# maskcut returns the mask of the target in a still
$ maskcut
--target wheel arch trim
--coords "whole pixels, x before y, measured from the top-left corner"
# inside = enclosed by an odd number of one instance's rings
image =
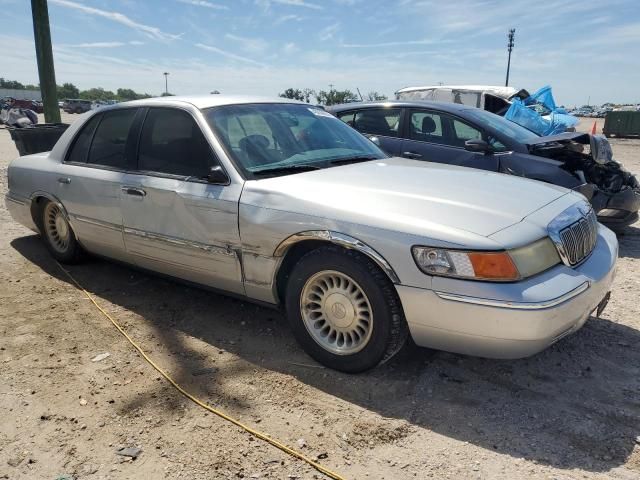
[[[394,269],[384,257],[374,249],[365,243],[349,235],[329,230],[311,230],[294,234],[288,237],[276,247],[273,256],[283,259],[291,247],[299,243],[310,240],[319,240],[338,245],[344,248],[357,251],[367,256],[378,265],[391,281],[395,284],[400,284],[400,280]],[[281,265],[277,265],[276,276]]]
[[[76,230],[74,225],[69,214],[65,207],[59,199],[54,195],[44,191],[35,191],[30,195],[31,205],[32,209],[36,199],[41,197],[46,199],[56,204],[61,210],[63,214],[65,219],[69,224],[71,226],[71,230],[77,242],[78,240]],[[38,223],[34,217],[34,222],[37,228],[40,229],[39,222]]]

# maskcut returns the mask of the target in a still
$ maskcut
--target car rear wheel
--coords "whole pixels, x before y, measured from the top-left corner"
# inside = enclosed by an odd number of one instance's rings
[[[393,285],[382,271],[367,257],[357,252],[345,250],[332,246],[312,250],[296,264],[289,277],[286,298],[287,315],[297,339],[307,353],[319,362],[333,369],[351,373],[360,372],[374,367],[390,358],[401,349],[406,340],[408,331],[399,300]]]
[[[61,207],[56,203],[48,201],[42,208],[42,217],[41,222],[43,238],[48,249],[52,256],[61,263],[76,263],[82,259],[83,252]]]

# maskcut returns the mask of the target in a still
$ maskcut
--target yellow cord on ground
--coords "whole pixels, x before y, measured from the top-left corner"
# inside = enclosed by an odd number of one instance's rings
[[[69,278],[86,296],[105,317],[108,318],[117,329],[149,364],[156,370],[176,389],[183,395],[201,407],[235,425],[256,437],[274,446],[284,452],[306,463],[321,473],[334,480],[346,480],[342,476],[326,468],[303,454],[272,438],[266,434],[256,430],[246,425],[221,411],[211,407],[188,392],[179,385],[148,356],[143,350],[126,332],[117,322],[113,317],[100,306],[89,292],[81,286],[77,280],[65,269],[58,263],[59,267]]]

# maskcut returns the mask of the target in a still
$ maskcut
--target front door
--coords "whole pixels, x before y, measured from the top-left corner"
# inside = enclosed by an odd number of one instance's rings
[[[205,180],[210,168],[218,163],[198,124],[187,111],[176,108],[150,108],[145,118],[139,142],[137,171],[126,175],[121,190],[121,199],[123,210],[124,239],[127,251],[139,266],[198,283],[237,293],[244,293],[238,248],[240,243],[238,227],[238,205],[242,184],[231,183],[227,185],[212,184]]]
[[[483,138],[481,131],[456,117],[439,111],[411,109],[408,113],[408,117],[404,131],[404,140],[402,144],[402,156],[413,159],[464,166],[493,171],[498,171],[499,162],[495,155],[467,151],[464,147],[467,140]]]

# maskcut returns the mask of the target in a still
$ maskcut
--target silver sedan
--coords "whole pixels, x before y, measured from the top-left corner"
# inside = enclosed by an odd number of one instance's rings
[[[418,345],[486,357],[515,358],[534,354],[582,326],[594,309],[602,310],[608,297],[617,258],[616,236],[598,223],[587,201],[578,193],[534,181],[477,170],[387,156],[363,136],[318,107],[289,101],[215,95],[203,97],[175,97],[129,102],[88,112],[66,131],[51,152],[22,157],[10,163],[6,203],[14,219],[40,233],[53,257],[62,262],[78,262],[87,251],[285,310],[297,339],[311,356],[331,368],[352,372],[366,370],[394,356],[410,334]]]

